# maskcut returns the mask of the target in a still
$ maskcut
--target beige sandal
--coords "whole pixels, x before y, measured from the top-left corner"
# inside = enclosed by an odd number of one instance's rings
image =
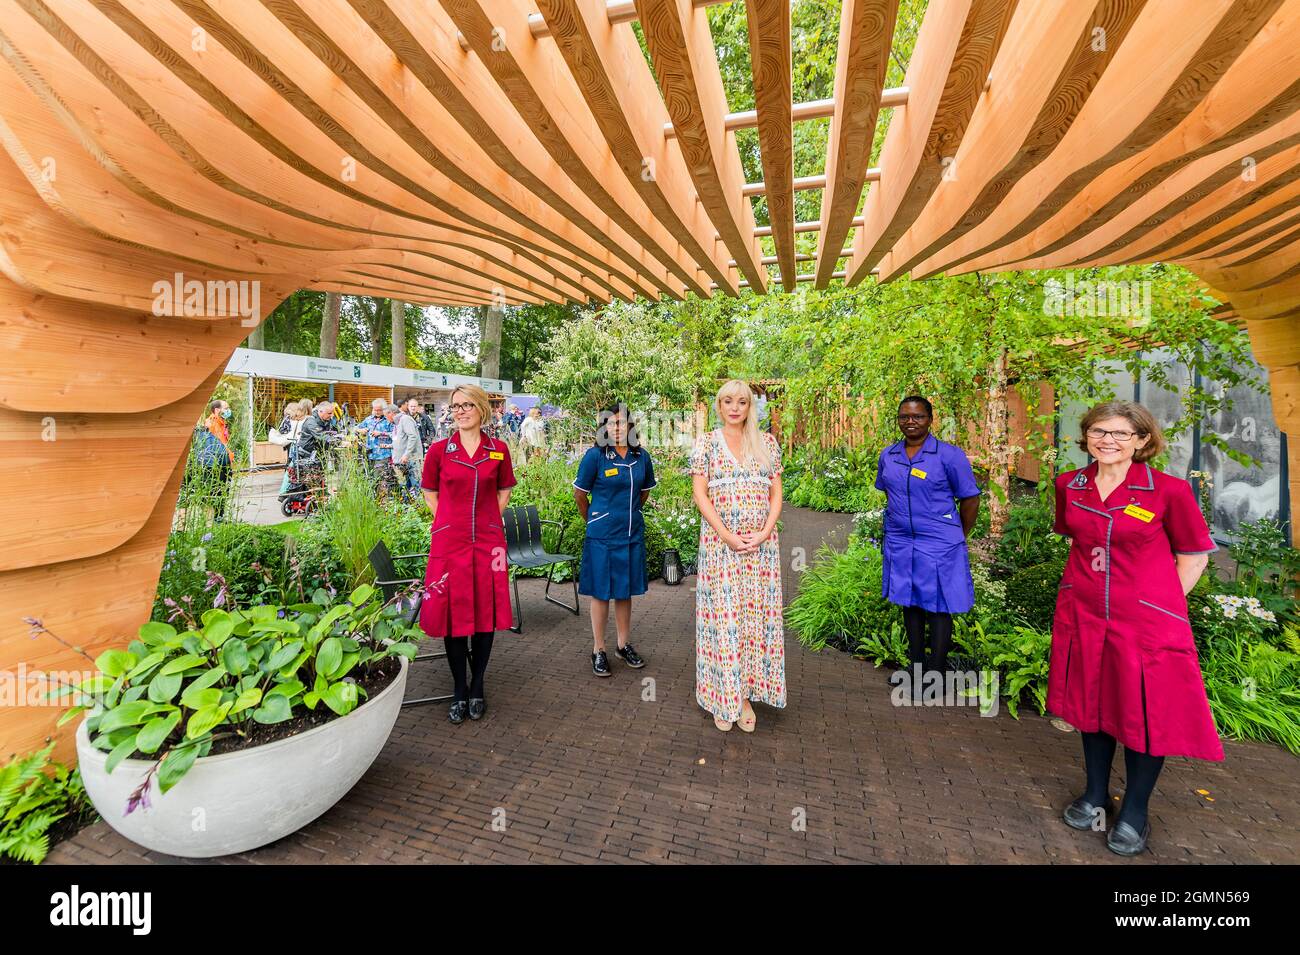
[[[752,733],[756,727],[756,714],[750,706],[750,717],[747,721],[743,710],[740,718],[737,722],[737,724],[743,732]]]
[[[723,720],[716,716],[714,716],[714,721],[716,728],[723,732],[729,732],[733,726],[732,722]]]

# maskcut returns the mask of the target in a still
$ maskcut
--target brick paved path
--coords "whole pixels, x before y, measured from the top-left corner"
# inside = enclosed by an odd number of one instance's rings
[[[1101,834],[1073,832],[1060,822],[1059,810],[1082,786],[1079,738],[1031,712],[982,719],[974,708],[891,707],[886,672],[833,650],[813,655],[787,636],[788,707],[781,712],[759,705],[757,732],[720,734],[694,700],[693,577],[674,589],[657,582],[634,606],[634,642],[650,663],[638,673],[613,660],[614,677],[600,681],[590,675],[588,624],[543,601],[539,581],[524,581],[527,633],[499,636],[488,673],[489,715],[480,723],[448,724],[442,704],[403,710],[387,747],[355,790],[319,820],[276,844],[220,861],[265,863],[418,862],[1086,862],[1127,864],[1105,850]],[[1153,838],[1146,862],[1300,862],[1300,762],[1274,746],[1228,742],[1222,765],[1171,758],[1152,802]],[[183,862],[142,850],[99,822],[51,852],[50,862]],[[810,556],[822,539],[843,540],[843,518],[787,508],[782,548],[804,547]],[[445,692],[451,681],[440,659],[417,665],[407,693]],[[645,676],[655,679],[654,702],[641,700]],[[493,813],[504,811],[505,832],[493,831]],[[1123,757],[1116,755],[1116,786],[1122,785]],[[795,831],[791,823],[803,815],[807,831]]]

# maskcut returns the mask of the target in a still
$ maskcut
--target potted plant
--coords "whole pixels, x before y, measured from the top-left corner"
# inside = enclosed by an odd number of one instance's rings
[[[249,850],[286,836],[325,812],[355,784],[383,748],[398,714],[418,631],[402,619],[399,599],[384,603],[374,588],[364,584],[338,603],[318,589],[309,603],[209,610],[182,631],[166,622],[147,622],[126,649],[107,650],[94,660],[99,674],[61,691],[78,697],[59,723],[85,713],[76,735],[80,771],[90,800],[110,826],[144,847],[180,857],[211,857]]]

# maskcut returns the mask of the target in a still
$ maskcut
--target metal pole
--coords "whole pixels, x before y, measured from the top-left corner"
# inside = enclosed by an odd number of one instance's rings
[[[247,406],[248,450],[248,467],[251,473],[254,467],[255,454],[254,453],[255,443],[253,403],[254,399],[254,376],[250,374],[247,378]]]

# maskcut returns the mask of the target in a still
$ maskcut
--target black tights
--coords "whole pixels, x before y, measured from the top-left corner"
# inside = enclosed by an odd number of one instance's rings
[[[472,637],[449,637],[445,639],[446,657],[450,667],[454,683],[454,700],[463,702],[471,698],[484,699],[484,676],[493,644],[494,632],[475,633]],[[466,679],[466,665],[468,661],[470,678]]]
[[[1164,762],[1164,756],[1154,756],[1125,747],[1125,757],[1127,784],[1124,798],[1117,821],[1125,821],[1140,833],[1147,822],[1149,800]],[[1110,799],[1109,782],[1112,761],[1117,743],[1115,738],[1103,732],[1081,733],[1084,751],[1087,787],[1084,798],[1094,806],[1104,806]]]
[[[951,645],[953,630],[952,616],[947,613],[928,612],[919,607],[910,606],[903,608],[904,623],[908,638],[910,659],[913,666],[920,665],[925,669],[926,628],[928,623],[929,631],[930,660],[929,668],[939,671],[945,670],[947,656]]]

